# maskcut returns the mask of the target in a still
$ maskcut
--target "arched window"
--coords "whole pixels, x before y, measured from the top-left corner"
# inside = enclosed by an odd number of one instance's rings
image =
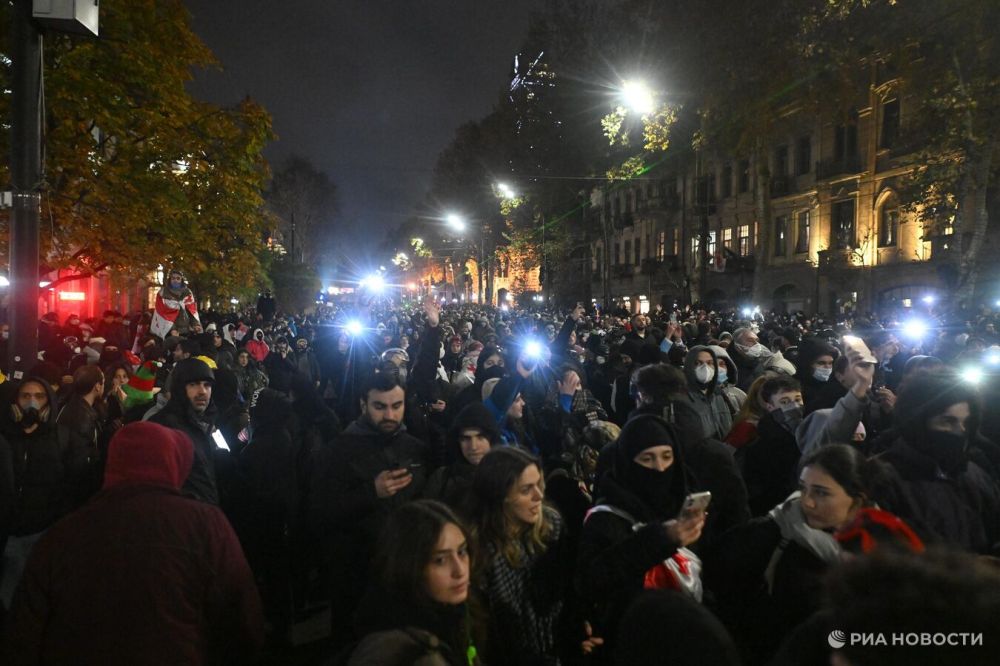
[[[899,201],[897,196],[893,193],[884,199],[880,208],[878,218],[878,243],[879,247],[893,247],[898,245],[899,239],[899,229],[901,214]]]

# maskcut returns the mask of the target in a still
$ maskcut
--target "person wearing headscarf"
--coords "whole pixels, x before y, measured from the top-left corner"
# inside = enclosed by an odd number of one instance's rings
[[[610,663],[619,619],[631,601],[644,589],[686,589],[685,593],[700,594],[700,580],[695,576],[687,580],[675,575],[677,566],[690,572],[697,556],[683,548],[694,543],[700,538],[705,519],[704,511],[681,514],[686,495],[695,485],[684,463],[678,429],[656,415],[638,415],[626,424],[615,447],[613,467],[600,481],[598,498],[585,520],[579,546],[576,575],[576,588],[581,597],[596,609],[591,624],[595,635],[605,638],[605,645],[596,649],[594,656],[598,663]]]

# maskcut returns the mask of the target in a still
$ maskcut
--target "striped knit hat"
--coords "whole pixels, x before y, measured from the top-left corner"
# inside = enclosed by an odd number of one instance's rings
[[[122,409],[127,411],[134,406],[147,403],[153,400],[156,374],[162,363],[150,360],[142,364],[130,378],[127,384],[121,387],[127,396]]]

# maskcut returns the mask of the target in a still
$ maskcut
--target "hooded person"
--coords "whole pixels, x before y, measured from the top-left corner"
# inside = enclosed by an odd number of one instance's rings
[[[0,603],[8,606],[31,548],[45,530],[76,507],[76,489],[82,487],[89,478],[90,467],[86,459],[72,458],[67,431],[56,426],[56,396],[50,385],[43,379],[29,375],[22,383],[4,383],[5,407],[0,414],[0,547],[3,564],[0,581]]]
[[[835,347],[817,338],[804,339],[800,345],[795,376],[799,381],[802,388],[804,403],[808,405],[833,378],[833,366],[840,353]]]
[[[472,385],[464,387],[455,397],[452,402],[453,409],[460,411],[473,402],[482,401],[482,386],[489,379],[504,377],[506,373],[504,356],[496,346],[489,346],[482,349],[476,360],[476,368]]]
[[[685,547],[699,540],[705,518],[704,512],[682,513],[687,493],[697,485],[685,466],[680,431],[656,415],[640,415],[630,420],[623,429],[614,450],[613,467],[601,480],[595,507],[587,514],[580,539],[576,576],[576,588],[581,597],[597,609],[592,622],[595,635],[603,637],[607,643],[594,653],[598,663],[609,663],[619,620],[631,601],[645,589],[676,589],[700,599],[700,560]]]
[[[619,426],[624,426],[629,414],[635,405],[629,389],[632,371],[639,367],[640,357],[644,344],[636,339],[625,339],[621,344],[616,355],[611,362],[610,373],[612,387],[611,391],[610,402],[613,411],[612,418]],[[648,345],[654,349],[655,345]]]
[[[702,422],[702,436],[723,441],[733,425],[733,413],[723,394],[723,390],[718,381],[720,360],[709,346],[696,346],[687,351],[684,362],[684,371],[688,384],[688,401],[698,414]],[[726,367],[724,358],[720,363]]]
[[[222,454],[213,436],[218,409],[211,396],[215,380],[214,372],[207,364],[196,358],[188,358],[177,362],[170,376],[170,396],[165,406],[148,420],[186,433],[194,444],[194,460],[190,473],[183,486],[184,493],[190,496],[212,504],[218,504],[220,499],[216,474],[216,461]]]
[[[717,345],[708,345],[709,349],[714,353],[718,362],[718,372],[716,376],[716,381],[719,391],[725,400],[731,414],[734,418],[739,412],[747,398],[747,393],[737,387],[739,380],[739,374],[738,367],[725,348]]]
[[[168,275],[168,279],[157,294],[153,317],[150,332],[164,340],[169,335],[171,330],[175,330],[184,335],[200,326],[200,320],[195,299],[193,294],[186,284],[183,273],[177,269],[172,269]]]
[[[990,476],[975,460],[978,451],[975,439],[978,433],[982,410],[977,390],[955,373],[947,370],[913,372],[902,384],[895,410],[895,420],[898,437],[881,457],[895,473],[877,498],[880,504],[907,521],[925,540],[938,540],[975,553],[996,555],[1000,536],[1000,492]]]
[[[253,332],[251,339],[247,341],[245,347],[252,359],[258,363],[263,363],[270,352],[270,348],[265,339],[263,330],[257,327]]]
[[[493,414],[484,403],[472,403],[463,409],[455,418],[446,440],[447,452],[451,462],[447,466],[439,468],[430,476],[423,494],[424,498],[440,500],[461,515],[467,511],[472,490],[472,481],[476,466],[492,448],[500,443],[500,432]]]
[[[220,509],[182,496],[179,491],[191,467],[195,452],[190,439],[182,432],[143,421],[124,426],[111,440],[102,491],[79,510],[48,531],[35,547],[10,613],[4,664],[71,663],[85,666],[101,664],[211,664],[223,658],[249,664],[261,647],[264,628],[257,588],[235,533]]]

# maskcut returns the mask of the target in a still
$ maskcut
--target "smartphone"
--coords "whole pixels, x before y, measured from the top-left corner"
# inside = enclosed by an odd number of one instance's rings
[[[418,469],[422,467],[422,463],[418,462],[412,462],[406,465],[406,469],[413,470]]]
[[[230,447],[222,434],[220,430],[215,430],[212,434],[213,441],[214,441],[217,447],[225,450],[230,452]]]
[[[710,503],[712,495],[709,491],[695,493],[689,494],[685,499],[679,518],[684,519],[700,512],[704,513],[707,509]]]

